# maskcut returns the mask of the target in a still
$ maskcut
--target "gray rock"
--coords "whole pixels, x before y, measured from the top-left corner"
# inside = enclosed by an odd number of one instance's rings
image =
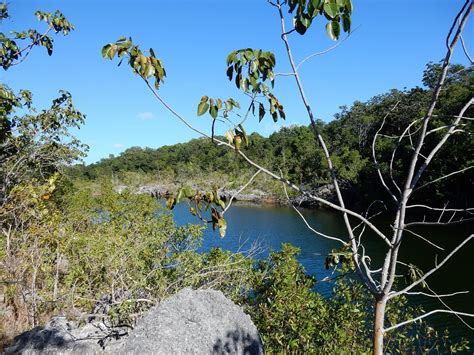
[[[13,346],[6,349],[6,354],[136,354],[264,354],[263,347],[258,331],[248,315],[219,291],[209,290],[200,290],[194,291],[188,288],[181,291],[150,310],[138,321],[136,327],[126,336],[117,336],[126,333],[123,329],[111,334],[102,323],[89,323],[82,327],[77,327],[74,322],[68,322],[65,317],[55,317],[44,327],[38,327],[16,337]]]
[[[13,346],[6,349],[5,354],[97,354],[102,353],[103,349],[99,344],[99,340],[105,338],[107,334],[102,330],[100,326],[90,323],[83,327],[77,328],[74,322],[67,321],[66,317],[53,317],[44,327],[37,327],[16,337]]]
[[[151,310],[138,322],[137,326],[130,334],[120,354],[142,354],[146,353],[163,354],[263,354],[263,346],[258,332],[251,320],[239,307],[225,297],[221,292],[212,290],[200,290],[194,291],[188,288],[181,291],[177,294]]]

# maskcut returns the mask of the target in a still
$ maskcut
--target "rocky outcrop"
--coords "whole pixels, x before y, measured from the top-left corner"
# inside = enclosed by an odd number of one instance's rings
[[[249,317],[236,305],[225,297],[221,292],[212,290],[202,290],[194,291],[190,289],[184,289],[176,295],[170,298],[144,316],[136,327],[130,334],[122,350],[126,354],[158,353],[167,354],[207,354],[211,353],[262,354],[263,349],[257,329]]]
[[[263,346],[258,331],[248,315],[243,312],[241,308],[225,297],[220,291],[185,289],[148,311],[137,323],[134,329],[127,333],[123,329],[107,335],[98,324],[90,323],[82,327],[77,327],[63,317],[55,317],[44,328],[36,328],[17,337],[13,346],[5,350],[7,354],[146,354],[263,354]]]
[[[329,201],[334,202],[335,198],[335,190],[334,185],[330,184],[319,187],[311,192],[310,190],[311,195],[322,198]],[[323,205],[317,201],[307,196],[301,195],[293,199],[292,200],[292,204],[296,206],[308,208],[316,208],[323,207]]]
[[[233,195],[234,197],[233,201],[244,202],[254,204],[287,204],[287,200],[282,198],[258,189],[248,190],[237,194],[238,190],[232,189],[219,189],[218,192],[222,200],[229,201]],[[143,194],[147,194],[157,198],[167,198],[177,191],[178,187],[173,187],[157,185],[143,185],[134,190],[136,193]],[[328,184],[309,191],[313,196],[317,196],[332,202],[336,202],[336,195],[334,185]],[[304,195],[300,195],[291,199],[291,203],[296,206],[307,208],[320,208],[326,206],[309,197]],[[127,187],[122,184],[114,189],[118,192],[123,192]],[[350,188],[341,183],[341,188],[345,190]],[[195,186],[191,186],[195,190],[200,190]]]

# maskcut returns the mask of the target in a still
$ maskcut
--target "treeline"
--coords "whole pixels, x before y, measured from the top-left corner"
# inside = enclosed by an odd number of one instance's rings
[[[376,96],[365,102],[356,101],[351,107],[343,107],[330,123],[317,122],[328,144],[337,172],[345,187],[359,201],[367,202],[385,197],[386,193],[379,182],[372,156],[372,144],[385,116],[385,122],[375,143],[377,160],[384,174],[393,176],[393,181],[399,185],[403,184],[402,177],[405,173],[419,126],[415,123],[405,134],[405,138],[399,143],[398,138],[413,120],[420,119],[424,115],[440,70],[440,65],[429,63],[423,75],[423,87],[401,90],[395,90]],[[235,180],[250,174],[247,164],[232,151],[215,145],[208,139],[201,138],[185,143],[155,149],[135,147],[128,149],[116,157],[112,156],[90,165],[76,165],[69,170],[74,178],[93,180],[105,176],[120,179],[130,172],[144,174],[161,181],[174,181],[182,184],[192,182],[199,177],[213,179],[220,182]],[[309,126],[293,126],[284,128],[266,138],[256,133],[249,134],[249,145],[242,148],[248,156],[264,166],[276,171],[281,170],[286,177],[298,184],[313,188],[329,183],[329,174],[322,151],[319,147]],[[472,170],[467,168],[473,164],[474,142],[472,131],[472,120],[466,120],[458,132],[450,137],[449,149],[442,150],[423,177],[423,183],[431,183],[419,191],[417,196],[420,201],[428,200],[434,204],[449,201],[451,206],[466,207],[474,195]],[[473,69],[454,64],[449,71],[448,84],[441,94],[433,125],[443,122],[448,127],[454,116],[458,115],[462,107],[474,95],[474,80]],[[447,131],[442,129],[433,132],[426,143],[427,150]],[[437,178],[460,169],[468,169],[464,173],[434,182]],[[392,153],[398,144],[392,168],[390,164]],[[474,114],[472,107],[464,116],[470,117]],[[218,173],[226,178],[215,178]]]

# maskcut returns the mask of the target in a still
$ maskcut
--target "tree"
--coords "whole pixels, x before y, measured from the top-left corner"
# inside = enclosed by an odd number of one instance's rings
[[[55,217],[50,211],[48,204],[57,187],[61,168],[81,157],[85,148],[70,132],[70,128],[78,128],[86,118],[73,104],[71,93],[60,91],[59,97],[53,100],[50,108],[39,111],[34,108],[32,93],[26,89],[16,93],[5,85],[0,83],[0,192],[1,264],[1,275],[6,304],[14,309],[15,317],[19,316],[17,310],[22,304],[27,310],[27,324],[34,326],[38,324],[38,290],[40,264],[47,248],[41,248],[54,233],[51,228]],[[53,40],[48,34],[52,31],[66,35],[73,29],[73,25],[58,11],[51,13],[36,11],[37,20],[46,22],[48,27],[43,34],[34,29],[18,32],[12,32],[10,37],[0,32],[0,59],[4,70],[21,63],[28,57],[34,47],[41,46],[45,47],[51,56],[53,49]],[[1,20],[8,18],[8,9],[6,4],[1,4],[0,9]],[[23,47],[19,43],[31,42]]]
[[[229,80],[234,80],[236,86],[250,97],[250,103],[245,113],[237,118],[225,135],[226,140],[218,139],[215,134],[216,121],[228,121],[241,106],[233,99],[225,100],[203,96],[198,105],[197,114],[202,115],[208,112],[212,119],[211,135],[198,130],[167,103],[158,93],[166,74],[163,64],[151,48],[148,56],[129,39],[123,38],[104,47],[102,53],[105,58],[112,59],[116,56],[126,58],[133,71],[141,77],[156,99],[189,128],[220,146],[232,149],[257,171],[255,175],[262,172],[289,188],[342,214],[347,234],[343,239],[321,233],[313,229],[317,235],[341,242],[341,250],[328,256],[328,264],[337,264],[343,261],[350,263],[367,289],[372,293],[374,305],[373,352],[380,355],[384,350],[384,335],[389,332],[435,313],[449,313],[459,316],[474,317],[468,314],[445,308],[435,310],[400,323],[387,325],[386,313],[387,305],[399,296],[417,294],[440,298],[448,295],[437,295],[428,287],[429,292],[413,292],[417,286],[427,285],[426,279],[440,268],[461,248],[473,238],[474,234],[469,236],[425,273],[415,266],[401,263],[399,256],[400,245],[407,236],[414,236],[422,239],[432,246],[437,247],[429,238],[413,231],[413,227],[421,225],[448,225],[471,221],[473,208],[448,208],[447,204],[439,207],[412,204],[413,198],[419,188],[464,172],[466,168],[447,173],[435,178],[432,173],[428,178],[426,172],[452,137],[462,135],[472,129],[469,117],[474,100],[471,96],[455,116],[444,116],[438,120],[443,108],[438,109],[440,94],[446,82],[453,50],[458,42],[462,40],[462,31],[474,7],[474,1],[467,0],[454,20],[447,37],[447,53],[437,75],[426,79],[433,88],[432,95],[422,116],[413,119],[394,139],[395,144],[387,171],[382,171],[376,148],[383,136],[384,128],[391,115],[398,107],[397,101],[383,117],[379,117],[379,127],[372,137],[361,137],[372,141],[372,155],[374,167],[379,180],[395,207],[389,233],[383,232],[383,226],[373,223],[369,208],[364,214],[347,208],[341,185],[341,174],[338,170],[325,138],[322,134],[304,90],[299,69],[306,59],[297,65],[292,54],[289,36],[295,32],[303,36],[318,15],[323,15],[327,19],[326,30],[331,38],[339,39],[341,26],[346,33],[350,31],[351,2],[343,0],[309,1],[267,1],[276,11],[281,21],[281,34],[292,70],[288,75],[294,78],[320,151],[325,159],[327,173],[335,189],[337,201],[333,202],[314,195],[286,179],[282,172],[278,174],[252,161],[244,152],[248,139],[243,125],[251,112],[262,120],[268,112],[274,120],[285,118],[283,104],[271,91],[275,82],[275,58],[272,53],[253,49],[242,49],[231,53],[227,59]],[[190,199],[197,205],[193,212],[203,218],[201,211],[212,205],[210,222],[224,235],[226,224],[224,217],[231,203],[225,204],[214,192],[204,195],[183,187],[169,202],[170,207],[181,200]],[[372,269],[370,263],[370,257],[366,255],[363,240],[368,229],[386,245],[386,253],[381,269]],[[402,167],[403,176],[393,176],[392,171],[400,153],[409,155],[408,165]],[[418,222],[412,211],[418,208],[431,212],[430,218]],[[401,267],[405,270],[407,285],[402,287],[394,281]],[[293,28],[287,31],[284,10],[294,13]],[[348,155],[349,160],[358,160],[355,156]],[[446,220],[447,212],[452,215]]]

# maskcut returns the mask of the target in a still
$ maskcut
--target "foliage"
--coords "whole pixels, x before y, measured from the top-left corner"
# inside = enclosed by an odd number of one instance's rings
[[[403,91],[395,90],[376,96],[365,102],[356,101],[350,108],[343,106],[341,112],[335,115],[335,120],[328,123],[318,122],[319,127],[330,143],[331,157],[336,167],[338,176],[353,191],[358,191],[355,199],[362,209],[375,199],[383,198],[390,207],[390,201],[384,190],[379,187],[371,150],[372,138],[380,126],[382,117],[399,101],[397,108],[385,121],[385,136],[378,139],[376,148],[382,172],[390,172],[389,164],[395,141],[389,137],[399,135],[412,118],[422,118],[427,103],[431,96],[428,88],[417,87]],[[217,172],[221,176],[210,183],[237,184],[249,178],[244,161],[238,160],[232,152],[223,150],[206,139],[195,139],[187,143],[153,149],[136,147],[130,148],[116,157],[107,158],[88,166],[77,166],[71,169],[72,176],[90,180],[106,175],[120,178],[127,172],[136,172],[149,175],[152,182],[159,175],[161,181],[179,181],[190,184],[203,183],[196,178],[202,175],[202,180],[210,180]],[[330,181],[322,152],[317,146],[311,128],[302,126],[283,127],[266,138],[256,133],[245,135],[249,144],[235,144],[237,134],[230,132],[226,138],[256,162],[275,171],[281,170],[291,180],[311,188],[315,188]],[[450,71],[449,82],[442,94],[436,120],[444,120],[455,114],[474,91],[474,74],[472,69],[454,64]],[[451,179],[436,182],[419,191],[415,197],[420,201],[429,201],[435,204],[448,199],[453,206],[468,206],[473,194],[467,193],[474,185],[472,170]],[[451,149],[442,151],[439,159],[433,162],[433,168],[426,172],[425,182],[435,180],[435,171],[446,173],[472,165],[473,148],[472,121],[467,121],[465,127],[466,133],[454,135]],[[397,149],[397,158],[394,162],[392,174],[400,184],[411,148],[408,141]],[[439,70],[439,65],[428,64],[423,80],[427,86]],[[262,187],[270,189],[269,184]]]
[[[41,46],[46,48],[48,55],[52,55],[53,51],[53,38],[47,35],[52,29],[56,33],[61,33],[66,36],[74,27],[59,10],[53,13],[38,11],[35,14],[39,21],[44,21],[48,26],[45,32],[41,33],[34,29],[30,29],[19,32],[13,30],[10,37],[2,32],[0,32],[0,57],[1,65],[5,71],[12,66],[21,63],[29,54],[33,47],[37,46]],[[1,20],[9,18],[7,4],[5,3],[0,6]],[[23,47],[18,42],[29,41],[29,44]]]
[[[350,32],[351,26],[351,16],[353,8],[351,0],[289,0],[287,3],[289,8],[289,12],[292,13],[296,8],[296,12],[294,18],[294,28],[299,34],[303,35],[311,25],[314,19],[318,15],[322,15],[329,21],[326,25],[326,32],[331,39],[335,40],[339,39],[341,22],[344,32]]]
[[[302,267],[295,258],[300,250],[288,244],[283,244],[281,251],[272,253],[267,260],[260,261],[256,270],[256,283],[246,302],[246,307],[262,336],[266,351],[270,353],[338,353],[349,349],[354,353],[369,353],[371,348],[370,334],[373,326],[372,314],[373,298],[360,282],[352,278],[341,278],[335,282],[332,296],[326,299],[313,290],[317,280],[306,275]],[[426,323],[417,323],[387,334],[386,343],[386,353],[448,353],[467,350],[467,341],[463,340],[456,343],[450,341],[448,336],[440,334]],[[389,324],[395,324],[422,312],[421,308],[409,306],[405,297],[395,299],[387,310],[387,319]]]

